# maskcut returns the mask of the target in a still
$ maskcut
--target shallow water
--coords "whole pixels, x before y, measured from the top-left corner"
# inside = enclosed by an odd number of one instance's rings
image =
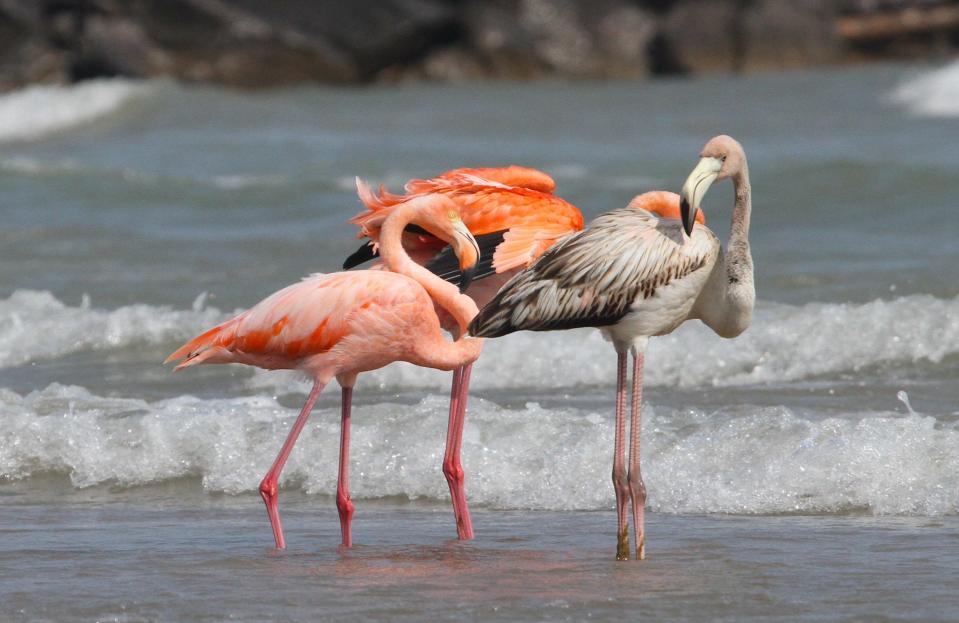
[[[469,544],[449,539],[449,509],[433,504],[366,502],[355,521],[356,546],[348,551],[337,546],[338,523],[331,499],[292,492],[282,497],[289,549],[279,553],[263,544],[263,518],[254,495],[211,497],[195,486],[153,487],[131,492],[100,490],[68,491],[68,483],[47,483],[58,495],[18,492],[4,499],[0,561],[5,572],[0,613],[10,621],[58,620],[68,611],[72,619],[133,621],[146,620],[240,621],[307,620],[348,617],[354,620],[478,620],[522,621],[645,618],[653,620],[911,621],[954,620],[959,613],[955,596],[959,588],[959,525],[957,517],[777,516],[682,515],[650,513],[650,556],[642,565],[611,562],[610,512],[530,512],[480,510],[474,514],[478,538]],[[63,560],[70,560],[74,573],[64,579]]]
[[[347,615],[360,619],[603,620],[640,614],[655,620],[949,620],[959,617],[955,583],[959,495],[959,293],[954,221],[958,183],[956,68],[881,67],[674,81],[347,89],[303,88],[256,94],[158,83],[100,82],[60,90],[34,89],[0,97],[0,478],[0,620],[285,620]],[[615,357],[595,331],[516,335],[489,342],[476,368],[463,452],[478,539],[456,544],[440,466],[449,376],[400,364],[361,377],[356,392],[351,488],[357,507],[354,550],[342,552],[330,494],[335,485],[338,392],[326,392],[284,472],[281,506],[291,550],[276,554],[256,490],[309,387],[295,375],[217,366],[174,375],[158,363],[181,342],[306,273],[333,270],[357,244],[344,220],[359,208],[351,182],[355,174],[392,186],[455,166],[518,163],[544,168],[588,218],[650,188],[678,189],[704,140],[721,131],[740,138],[749,153],[755,209],[751,234],[759,300],[753,326],[737,340],[721,340],[696,323],[652,341],[647,359],[643,452],[649,499],[649,560],[641,565],[612,563],[611,404]],[[709,225],[725,238],[732,192],[718,185],[704,205]]]

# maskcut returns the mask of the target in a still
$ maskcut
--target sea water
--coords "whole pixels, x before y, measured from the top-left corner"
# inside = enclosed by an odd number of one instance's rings
[[[959,285],[956,275],[959,148],[959,69],[894,66],[686,80],[295,89],[250,93],[161,82],[101,81],[70,87],[32,87],[0,97],[0,620],[247,621],[337,618],[547,620],[955,620],[959,615]],[[758,299],[752,327],[736,340],[721,340],[697,322],[651,341],[647,357],[642,455],[649,500],[647,562],[613,562],[615,524],[610,476],[615,355],[595,330],[516,335],[489,341],[476,367],[462,453],[477,540],[457,543],[442,471],[449,374],[399,364],[361,376],[356,388],[351,463],[355,548],[342,550],[334,499],[338,435],[338,391],[326,390],[283,473],[280,504],[290,550],[276,553],[257,489],[310,386],[298,374],[225,366],[172,373],[159,363],[182,342],[298,278],[335,269],[359,244],[345,220],[361,208],[352,186],[355,174],[398,191],[404,181],[456,167],[520,163],[546,170],[588,219],[649,189],[678,190],[705,140],[720,132],[739,138],[749,155],[754,207],[751,235]],[[712,190],[703,207],[708,224],[725,239],[732,198],[726,182]]]

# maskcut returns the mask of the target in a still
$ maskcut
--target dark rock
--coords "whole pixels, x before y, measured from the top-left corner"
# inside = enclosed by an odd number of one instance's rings
[[[661,54],[669,55],[678,69],[684,72],[727,71],[736,69],[742,62],[742,47],[745,43],[742,31],[744,5],[750,0],[688,0],[679,3],[665,17],[662,27],[662,39],[658,42],[662,49]]]
[[[916,46],[938,50],[959,44],[959,34],[940,28],[935,37],[911,35],[908,47],[889,48],[870,41],[852,50],[836,35],[838,10],[872,11],[872,0],[509,0],[157,0],[0,0],[0,89],[32,82],[63,82],[103,76],[163,77],[250,87],[266,87],[304,82],[353,83],[423,79],[450,82],[490,78],[523,79],[542,77],[641,77],[648,74],[742,70],[823,64],[899,50],[915,55]],[[919,0],[896,0],[896,7],[915,5],[918,12],[936,3]]]
[[[836,4],[811,0],[686,0],[678,3],[665,18],[661,44],[682,71],[700,72],[722,70],[727,71],[820,64],[839,60],[842,50],[833,28]]]
[[[759,0],[752,3],[744,17],[743,33],[745,37],[745,48],[741,66],[747,69],[791,68],[829,63],[839,61],[844,51],[835,30],[836,6],[816,0]]]
[[[651,15],[629,2],[618,0],[597,0],[588,4],[571,0],[499,0],[492,2],[467,2],[464,13],[469,42],[478,53],[482,62],[496,74],[511,77],[525,77],[547,74],[583,77],[625,76],[642,76],[648,73],[647,50],[655,32],[655,23]]]

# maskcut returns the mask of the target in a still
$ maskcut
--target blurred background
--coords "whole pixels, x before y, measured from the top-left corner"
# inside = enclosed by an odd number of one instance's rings
[[[959,3],[948,0],[373,0],[346,2],[329,0],[0,0],[0,89],[38,82],[70,82],[90,78],[120,76],[141,78],[168,76],[191,82],[208,82],[253,88],[310,82],[346,84],[423,79],[450,82],[469,81],[482,78],[585,77],[622,77],[800,67],[884,59],[941,57],[954,51],[959,43]]]

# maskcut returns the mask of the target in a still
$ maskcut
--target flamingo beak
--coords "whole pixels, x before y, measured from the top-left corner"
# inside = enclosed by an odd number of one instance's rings
[[[453,238],[451,242],[452,247],[460,262],[461,278],[459,287],[460,293],[465,292],[473,279],[480,256],[480,250],[477,242],[462,220],[457,219],[453,224]]]
[[[699,162],[687,178],[680,194],[680,209],[683,227],[687,235],[691,235],[698,210],[700,209],[701,201],[712,184],[717,178],[724,162],[718,158],[712,157],[702,157]]]
[[[465,293],[471,283],[475,273],[475,266],[464,269],[461,269],[461,279],[460,283],[459,288],[460,293]]]

